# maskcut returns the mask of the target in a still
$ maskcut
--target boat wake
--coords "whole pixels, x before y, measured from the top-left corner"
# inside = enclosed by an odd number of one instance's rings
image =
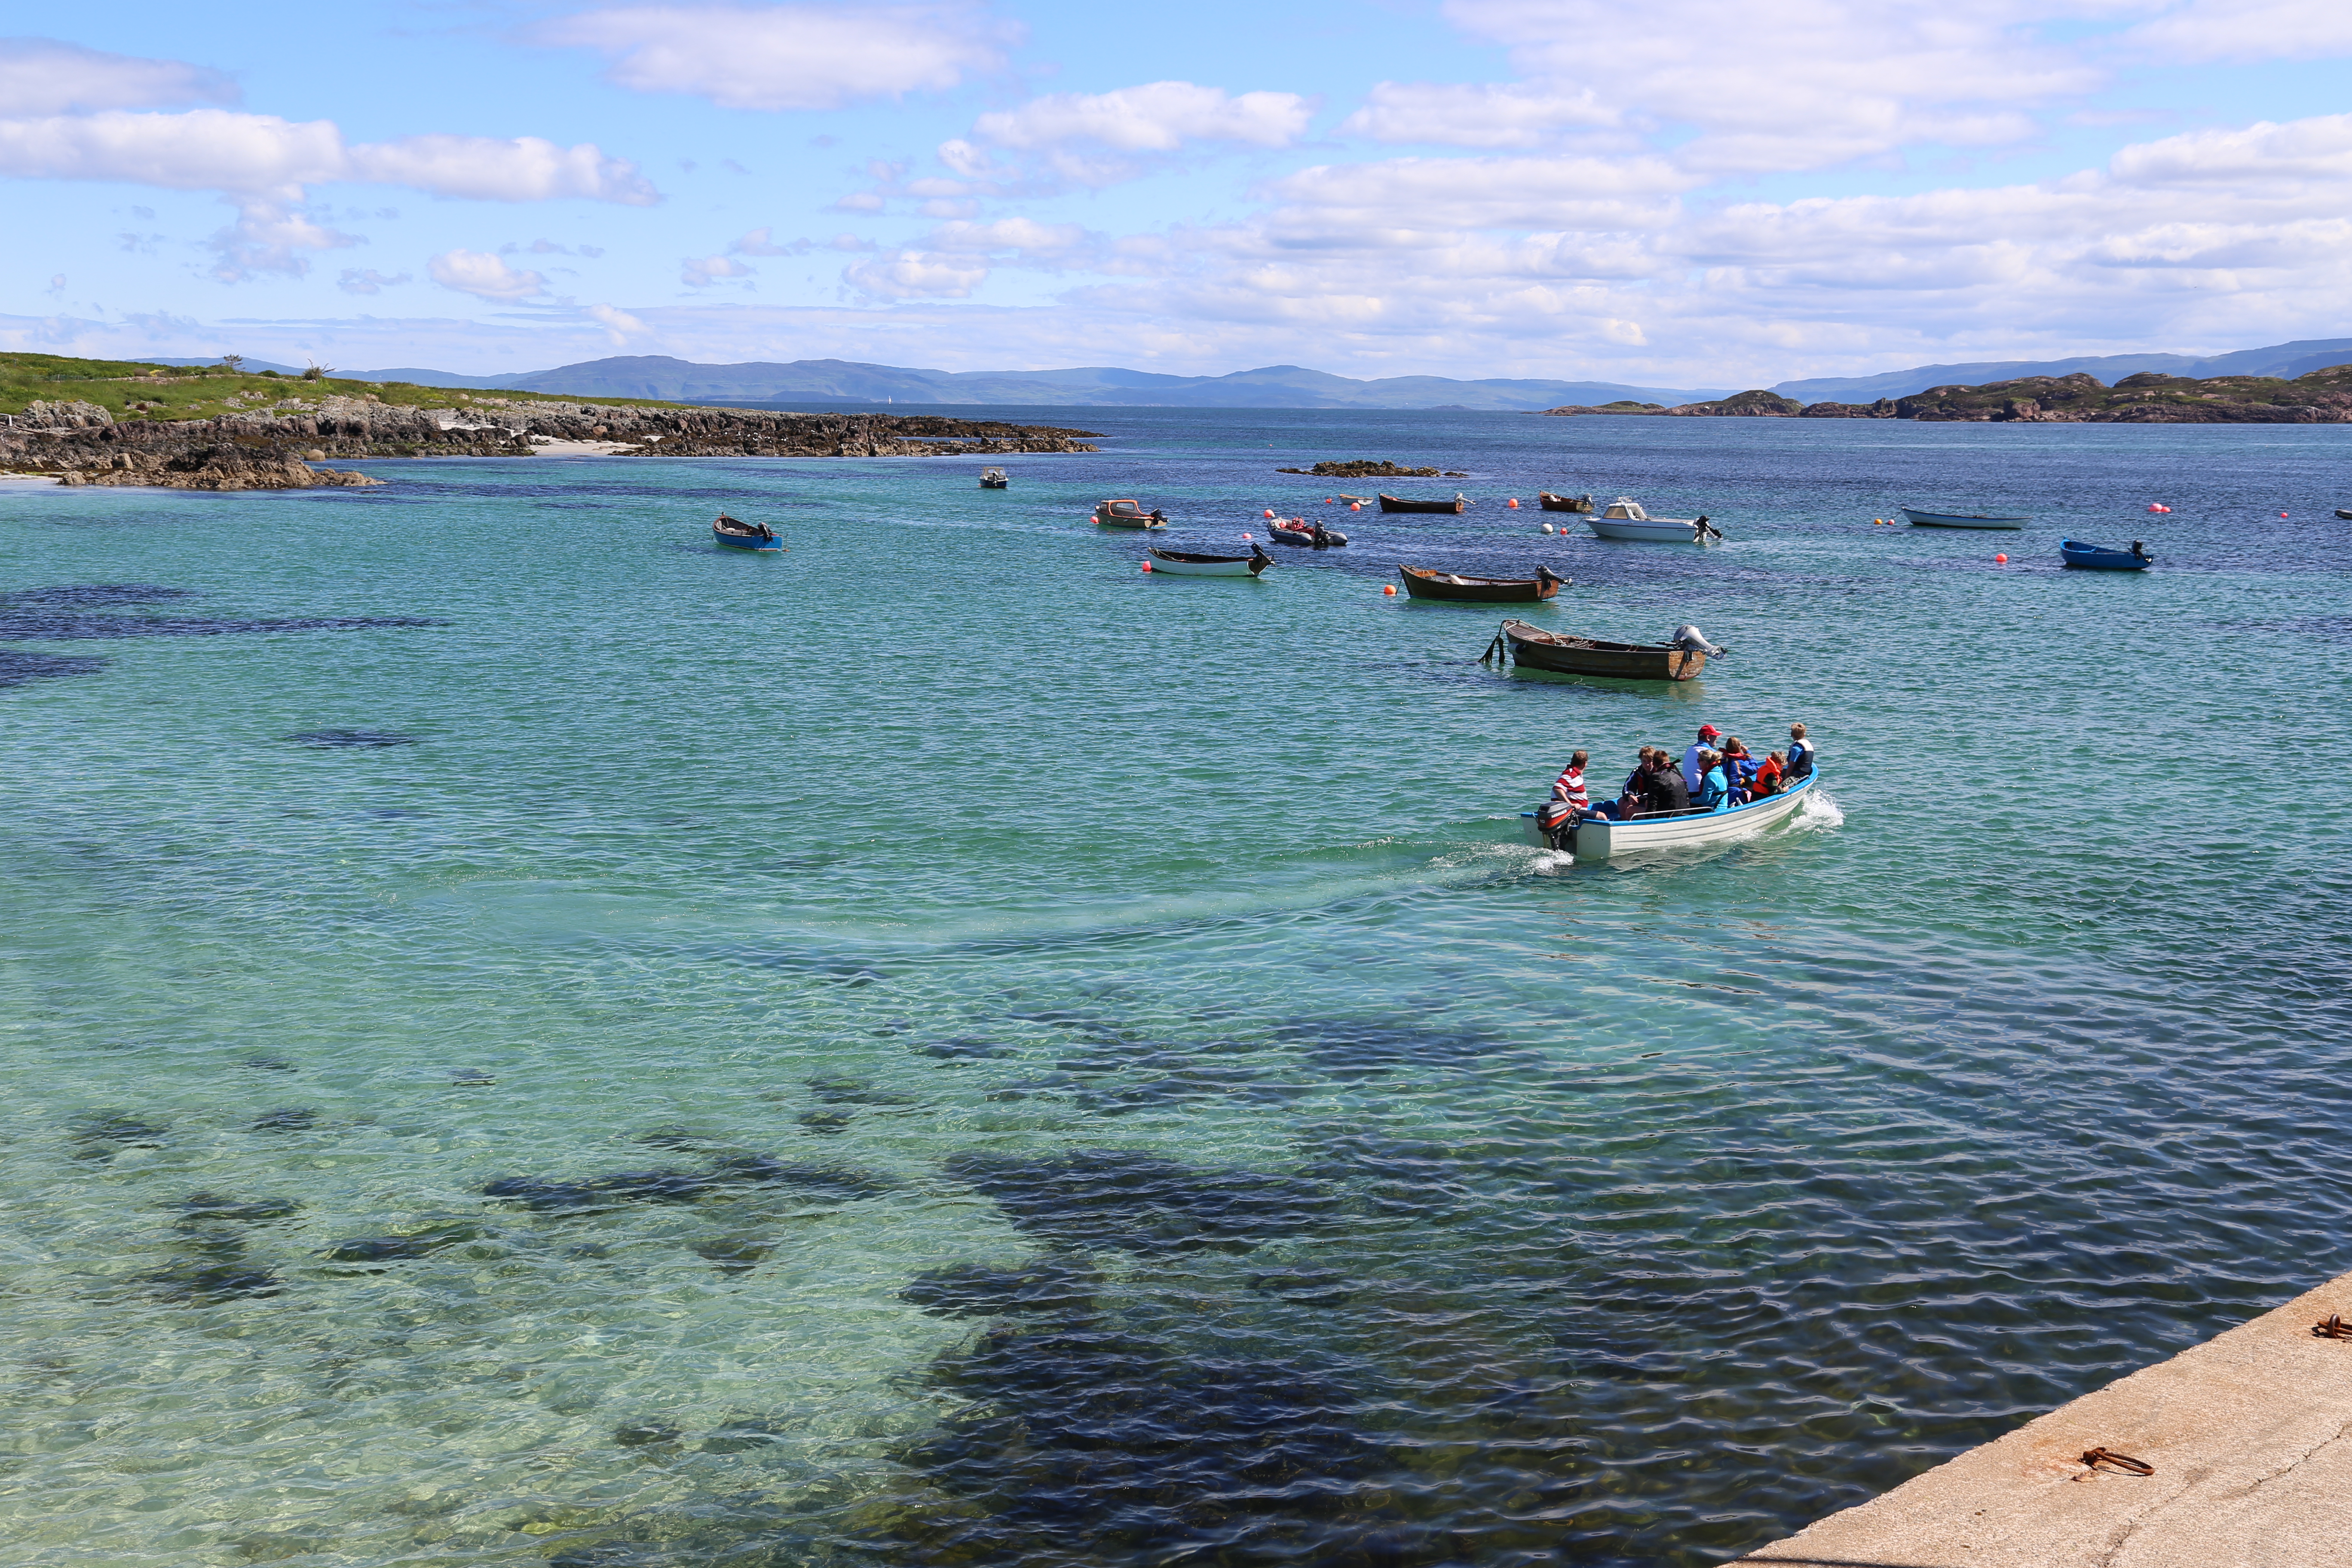
[[[1816,785],[1803,804],[1790,820],[1790,827],[1795,830],[1828,830],[1842,827],[1845,820],[1844,813],[1831,796]]]

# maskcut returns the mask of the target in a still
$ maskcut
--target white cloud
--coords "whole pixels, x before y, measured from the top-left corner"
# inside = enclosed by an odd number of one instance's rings
[[[650,330],[639,318],[608,304],[598,303],[587,306],[586,314],[604,327],[610,342],[616,346],[625,343],[630,338],[646,335]]]
[[[413,280],[407,272],[388,276],[373,268],[346,268],[341,275],[337,285],[342,291],[356,295],[375,295],[386,288],[404,285]]]
[[[992,70],[1003,64],[1002,46],[1019,35],[972,4],[838,5],[647,5],[597,10],[547,24],[530,35],[543,44],[592,47],[612,58],[607,79],[630,90],[699,95],[725,108],[769,110],[830,109],[862,100],[951,89],[970,74]]]
[[[730,254],[765,257],[785,256],[807,249],[809,245],[804,240],[797,246],[774,244],[772,227],[762,227],[749,232],[731,243],[728,248]]]
[[[519,202],[576,198],[646,206],[660,201],[660,195],[630,162],[604,155],[593,142],[563,147],[537,137],[503,139],[427,133],[350,148],[346,178],[407,186],[450,197]]]
[[[2190,0],[2127,32],[2126,41],[2146,52],[2169,60],[2205,62],[2326,58],[2352,52],[2352,10],[2337,0]]]
[[[205,244],[216,256],[212,274],[224,282],[241,282],[266,272],[297,277],[309,271],[308,252],[348,247],[360,243],[356,237],[319,224],[307,216],[268,200],[240,201],[237,221],[212,236]]]
[[[987,264],[966,257],[940,256],[915,249],[903,249],[845,268],[842,278],[850,287],[869,297],[881,300],[942,299],[967,299],[990,275]]]
[[[1567,127],[1607,127],[1620,123],[1619,110],[1601,102],[1592,88],[1555,87],[1546,84],[1439,84],[1381,82],[1370,89],[1364,104],[1337,128],[1341,135],[1358,135],[1386,142],[1430,143],[1470,147],[1529,147],[1542,142],[1549,133]]]
[[[715,281],[753,276],[755,269],[744,263],[724,254],[697,258],[688,258],[681,263],[681,280],[689,287],[703,288]]]
[[[296,200],[302,186],[336,180],[404,185],[439,195],[520,202],[575,197],[645,205],[660,198],[630,164],[585,143],[566,149],[537,138],[500,139],[428,135],[348,146],[332,121],[290,122],[274,116],[208,109],[173,113],[111,110],[86,115],[0,120],[0,175],[108,181]]]
[[[1086,242],[1086,231],[1077,225],[1045,225],[1024,217],[1014,216],[986,224],[958,222],[941,226],[924,239],[921,248],[970,254],[1010,251],[1028,256],[1051,258],[1067,255]]]
[[[1607,0],[1447,0],[1444,14],[1474,37],[1507,46],[1523,74],[1534,81],[1581,77],[1605,63],[1608,100],[1658,125],[1696,127],[1700,134],[1676,152],[1685,165],[1723,174],[1822,168],[1917,143],[1990,145],[2023,140],[2036,133],[2032,110],[2099,87],[2105,76],[2076,51],[2032,35],[2032,24],[2126,12],[2157,0],[1993,0],[1961,9],[1933,0],[1763,0],[1733,6],[1716,0],[1658,0],[1633,8]]]
[[[124,182],[178,189],[298,196],[300,185],[340,177],[347,164],[338,127],[327,121],[295,123],[275,117],[217,110],[199,110],[180,113],[108,111],[84,116],[0,120],[0,174],[26,177]]]
[[[1611,159],[1581,156],[1400,159],[1368,163],[1313,166],[1273,184],[1270,190],[1286,203],[1274,221],[1289,234],[1345,246],[1379,234],[1481,229],[1542,231],[1651,230],[1668,226],[1679,212],[1678,195],[1700,182],[1662,155],[1643,155]]]
[[[1001,146],[1034,151],[1073,143],[1129,153],[1169,153],[1190,142],[1228,142],[1271,148],[1287,145],[1304,133],[1313,108],[1306,99],[1292,93],[1256,90],[1232,97],[1223,89],[1183,81],[1165,80],[1099,94],[1058,94],[1039,98],[1013,110],[982,114],[975,123],[975,135]]]
[[[446,288],[490,301],[513,302],[546,293],[546,279],[535,270],[516,271],[496,254],[457,248],[432,257],[427,268],[434,280]]]
[[[194,103],[234,103],[240,95],[235,82],[222,72],[181,62],[115,55],[47,37],[0,38],[0,116],[24,117]]]

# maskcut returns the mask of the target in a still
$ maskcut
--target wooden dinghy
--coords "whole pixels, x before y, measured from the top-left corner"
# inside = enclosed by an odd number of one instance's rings
[[[1590,514],[1596,509],[1591,493],[1573,498],[1539,491],[1538,498],[1540,510]]]
[[[1943,513],[1906,507],[1901,509],[1908,521],[1915,526],[1980,530],[2018,531],[2032,521],[2031,515]]]
[[[764,524],[747,523],[722,512],[711,526],[716,545],[737,550],[782,552],[781,539]]]
[[[2068,568],[2097,570],[2144,571],[2152,563],[2153,558],[2146,550],[2143,542],[2135,541],[2130,551],[2116,550],[2074,540],[2064,540],[2060,546],[2063,563]]]
[[[1459,491],[1453,500],[1441,501],[1407,500],[1381,492],[1377,496],[1381,510],[1385,513],[1433,513],[1459,514],[1465,511],[1468,503],[1465,497]]]
[[[1540,564],[1531,579],[1513,579],[1449,574],[1400,563],[1397,568],[1412,598],[1487,603],[1536,602],[1550,600],[1568,581]]]
[[[1156,547],[1148,548],[1148,557],[1152,574],[1171,574],[1178,575],[1231,577],[1255,577],[1273,563],[1273,557],[1254,544],[1252,552],[1244,557],[1182,552]]]
[[[1623,822],[1591,818],[1580,824],[1571,841],[1573,856],[1580,861],[1601,861],[1640,851],[1695,847],[1739,838],[1785,821],[1801,808],[1821,777],[1817,770],[1780,794],[1740,805],[1666,816],[1643,816]],[[1522,827],[1528,841],[1547,847],[1552,847],[1532,811],[1521,815]]]
[[[1136,530],[1161,530],[1168,526],[1164,513],[1156,509],[1146,511],[1134,499],[1101,500],[1094,510],[1092,521],[1098,526]]]
[[[1546,631],[1514,618],[1504,622],[1481,663],[1503,653],[1517,666],[1551,672],[1642,680],[1686,680],[1696,678],[1706,665],[1705,651],[1675,645],[1638,645]]]

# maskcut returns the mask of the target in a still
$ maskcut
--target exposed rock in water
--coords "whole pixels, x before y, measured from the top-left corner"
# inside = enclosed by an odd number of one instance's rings
[[[1406,468],[1387,460],[1358,459],[1346,461],[1318,461],[1311,468],[1278,468],[1277,472],[1338,479],[1440,477],[1441,470],[1433,467]]]
[[[217,491],[380,486],[385,481],[352,471],[315,468],[297,458],[231,445],[204,446],[170,453],[115,451],[100,461],[62,469],[58,482],[69,486],[173,488]]]

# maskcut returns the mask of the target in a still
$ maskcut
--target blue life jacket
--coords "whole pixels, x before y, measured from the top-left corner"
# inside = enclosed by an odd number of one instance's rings
[[[1728,785],[1722,769],[1719,765],[1706,771],[1693,803],[1698,808],[1708,811],[1720,810],[1724,805],[1728,796]]]
[[[1788,749],[1786,772],[1790,780],[1801,779],[1813,773],[1815,748],[1809,740],[1792,740]]]

